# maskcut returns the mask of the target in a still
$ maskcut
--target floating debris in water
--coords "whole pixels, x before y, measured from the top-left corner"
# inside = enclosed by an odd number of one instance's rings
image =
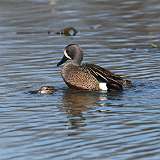
[[[101,24],[97,24],[90,27],[90,28],[95,30],[101,28],[103,26]]]
[[[152,43],[150,44],[152,48],[159,48],[160,46],[154,43]]]
[[[58,32],[56,32],[56,34],[68,36],[75,36],[78,32],[75,28],[71,27],[67,27],[62,30]],[[49,34],[49,33],[48,32],[48,34]]]
[[[30,94],[52,94],[57,90],[52,86],[43,86],[39,89],[33,90],[34,91],[29,91]]]

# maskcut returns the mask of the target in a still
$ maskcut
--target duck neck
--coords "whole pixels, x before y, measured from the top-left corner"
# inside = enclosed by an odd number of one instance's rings
[[[77,53],[72,61],[73,63],[77,65],[81,65],[82,59],[83,61],[83,56],[81,52],[80,51],[78,55]]]
[[[78,66],[81,65],[81,61],[79,60],[80,61],[76,60],[72,60],[72,62],[73,64]]]

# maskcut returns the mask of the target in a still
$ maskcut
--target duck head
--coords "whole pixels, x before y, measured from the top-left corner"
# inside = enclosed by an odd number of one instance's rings
[[[80,65],[82,60],[83,60],[83,52],[81,48],[76,44],[71,44],[67,46],[66,46],[64,50],[64,55],[63,57],[57,65],[58,66],[59,66],[64,63],[68,60],[72,60],[70,61],[76,65]]]
[[[56,91],[54,87],[52,86],[42,86],[38,91],[37,89],[38,93],[45,94],[51,94],[55,92]]]

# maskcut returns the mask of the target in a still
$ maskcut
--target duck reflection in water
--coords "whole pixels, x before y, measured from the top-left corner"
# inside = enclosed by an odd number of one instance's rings
[[[94,107],[95,104],[98,99],[98,95],[97,97],[94,93],[82,91],[80,90],[68,89],[64,91],[63,98],[63,104],[62,108],[67,114],[69,118],[69,122],[71,126],[71,128],[78,128],[84,126],[85,126],[84,120],[85,122],[85,117],[83,116],[83,112],[87,111],[88,108]]]
[[[112,95],[117,97],[118,99],[120,94],[118,93],[111,93],[111,95],[101,92],[89,92],[81,90],[68,89],[64,91],[63,97],[62,101],[63,100],[62,110],[67,113],[70,125],[71,125],[71,128],[79,128],[85,126],[85,117],[83,113],[87,112],[87,110],[92,108],[93,109],[99,107],[106,106],[107,108],[108,95],[112,100]]]

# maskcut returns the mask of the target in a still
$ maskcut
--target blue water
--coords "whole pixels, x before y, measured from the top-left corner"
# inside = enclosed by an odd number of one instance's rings
[[[68,160],[72,159],[81,160],[88,160],[92,159],[105,160],[159,160],[160,154],[160,84],[160,69],[159,65],[160,61],[160,47],[159,43],[160,33],[160,2],[157,0],[152,1],[124,0],[113,1],[109,0],[66,1],[24,0],[20,1],[16,0],[1,0],[0,5],[0,75],[0,160],[26,160],[30,159],[37,160]],[[94,63],[109,69],[115,73],[122,74],[133,81],[133,87],[120,92],[105,93],[95,92],[86,92],[74,90],[69,90],[63,81],[60,75],[60,69],[55,66],[62,56],[64,47],[71,43],[77,43],[84,49],[84,62]],[[58,91],[51,95],[28,94],[28,91],[37,89],[44,85],[49,85],[54,86]],[[77,35],[73,37],[54,34],[58,31],[68,26],[74,27],[79,31]],[[53,31],[48,36],[48,30]]]

